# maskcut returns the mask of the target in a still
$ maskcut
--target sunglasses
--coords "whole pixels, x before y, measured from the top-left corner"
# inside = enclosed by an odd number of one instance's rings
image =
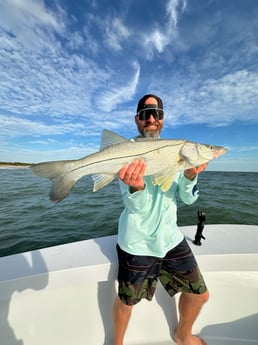
[[[164,116],[164,113],[162,109],[158,108],[148,108],[140,110],[137,114],[140,120],[144,121],[149,120],[150,117],[153,116],[155,120],[162,120]]]

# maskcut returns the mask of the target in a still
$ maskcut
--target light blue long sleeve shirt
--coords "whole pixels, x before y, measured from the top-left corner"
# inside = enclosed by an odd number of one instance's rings
[[[161,257],[165,256],[167,252],[179,244],[183,239],[183,235],[177,225],[177,197],[179,196],[185,204],[191,204],[198,199],[197,177],[191,181],[184,177],[183,172],[178,172],[170,189],[166,192],[162,192],[159,186],[153,186],[150,176],[144,177],[145,183],[145,189],[131,194],[127,185],[120,181],[120,186],[122,197],[125,207],[119,219],[118,236],[118,243],[121,249],[131,254],[138,255]]]

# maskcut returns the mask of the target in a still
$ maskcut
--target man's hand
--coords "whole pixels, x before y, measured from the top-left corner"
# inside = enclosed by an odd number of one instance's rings
[[[134,161],[128,165],[124,165],[119,171],[117,175],[123,182],[131,187],[131,192],[134,192],[139,190],[143,190],[145,186],[144,184],[144,180],[143,178],[146,167],[145,161],[141,160],[136,160]]]
[[[208,163],[205,163],[199,166],[188,169],[184,171],[184,176],[190,180],[193,180],[198,174],[206,169],[208,165]]]

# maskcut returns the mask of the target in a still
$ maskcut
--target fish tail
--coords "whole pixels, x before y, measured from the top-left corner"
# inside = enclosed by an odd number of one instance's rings
[[[71,190],[77,179],[74,175],[71,170],[71,161],[57,161],[55,162],[48,162],[36,164],[32,166],[32,170],[36,175],[50,179],[52,183],[51,189],[49,193],[49,196],[51,200],[57,203],[67,197]]]

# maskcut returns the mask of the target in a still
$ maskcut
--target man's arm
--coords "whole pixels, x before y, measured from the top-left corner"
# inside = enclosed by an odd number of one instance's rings
[[[206,169],[206,168],[208,164],[206,162],[205,164],[185,170],[184,173],[181,178],[178,182],[178,191],[180,198],[185,204],[189,205],[193,203],[198,199],[199,193],[197,182],[197,177],[200,172]]]

